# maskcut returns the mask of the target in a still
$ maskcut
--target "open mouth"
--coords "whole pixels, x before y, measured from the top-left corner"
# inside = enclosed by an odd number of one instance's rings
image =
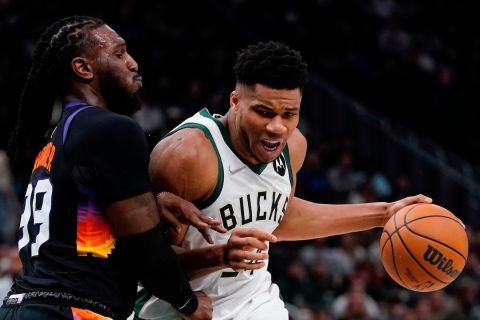
[[[261,140],[262,145],[266,150],[270,151],[274,151],[280,146],[281,142],[278,142],[266,140]]]
[[[142,77],[140,76],[135,76],[134,79],[134,81],[142,83],[143,81]]]

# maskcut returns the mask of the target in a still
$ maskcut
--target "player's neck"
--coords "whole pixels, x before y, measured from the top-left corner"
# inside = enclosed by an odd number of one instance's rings
[[[78,88],[72,90],[64,97],[63,102],[66,103],[73,101],[80,101],[88,103],[90,105],[97,106],[106,109],[108,109],[106,102],[102,95],[97,92],[90,87],[86,86],[88,87]]]

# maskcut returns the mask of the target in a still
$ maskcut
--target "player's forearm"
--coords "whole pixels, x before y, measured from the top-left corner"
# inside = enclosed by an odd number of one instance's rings
[[[388,216],[388,203],[381,202],[358,204],[333,205],[329,204],[318,204],[294,197],[289,204],[286,214],[278,227],[273,233],[280,240],[303,240],[324,237],[346,233],[366,230],[375,227],[383,226]]]
[[[174,248],[176,252],[182,267],[190,280],[194,279],[227,267],[225,256],[226,254],[226,244],[222,244],[191,250],[187,250],[178,247]]]

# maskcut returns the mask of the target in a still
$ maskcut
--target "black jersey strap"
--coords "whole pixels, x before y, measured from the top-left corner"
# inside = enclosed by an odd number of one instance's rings
[[[68,117],[65,122],[63,129],[63,139],[62,141],[64,144],[68,133],[69,128],[73,120],[80,112],[89,108],[94,107],[89,105],[83,104],[80,105],[84,105],[78,109],[68,116]],[[74,106],[70,106],[67,104],[64,108],[64,110]]]

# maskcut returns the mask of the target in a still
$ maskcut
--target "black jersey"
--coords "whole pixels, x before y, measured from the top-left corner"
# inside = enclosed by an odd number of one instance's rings
[[[39,290],[56,290],[95,300],[106,305],[121,317],[126,317],[132,311],[136,290],[136,280],[124,262],[126,258],[116,246],[117,240],[104,209],[105,204],[139,195],[150,191],[148,172],[149,153],[145,137],[139,126],[130,118],[99,108],[80,103],[70,103],[64,107],[62,116],[50,139],[36,159],[25,197],[25,206],[21,219],[18,244],[24,269],[15,281],[12,291],[17,293]]]

